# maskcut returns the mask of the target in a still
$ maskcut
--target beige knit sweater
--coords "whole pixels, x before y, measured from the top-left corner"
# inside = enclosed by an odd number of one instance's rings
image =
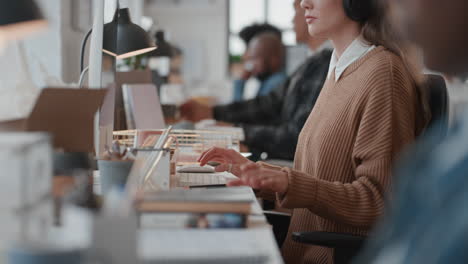
[[[263,165],[288,172],[289,178],[288,192],[282,197],[277,197],[281,207],[294,209],[289,233],[282,250],[286,263],[333,263],[333,251],[325,248],[302,245],[291,240],[291,233],[299,231],[321,231],[340,232],[365,235],[382,213],[384,205],[384,196],[391,183],[391,167],[396,155],[403,147],[414,140],[416,136],[416,115],[418,107],[417,91],[413,81],[400,58],[382,47],[378,47],[348,67],[337,83],[333,76],[327,80],[319,98],[300,135],[295,158],[294,169],[276,167],[265,164]]]

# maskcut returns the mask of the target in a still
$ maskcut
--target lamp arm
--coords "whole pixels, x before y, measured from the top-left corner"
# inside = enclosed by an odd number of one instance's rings
[[[86,47],[88,40],[91,35],[92,31],[92,29],[91,28],[85,36],[82,42],[81,56],[80,65],[80,72],[83,72],[84,68],[84,57],[86,49]]]

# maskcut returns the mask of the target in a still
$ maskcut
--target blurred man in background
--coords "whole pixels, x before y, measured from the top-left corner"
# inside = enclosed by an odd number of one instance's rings
[[[250,46],[252,40],[256,37],[264,33],[269,33],[275,35],[278,39],[282,40],[282,34],[281,30],[274,26],[270,24],[266,23],[260,24],[255,23],[245,27],[240,31],[238,35],[242,40],[247,48],[248,48]],[[239,68],[234,72],[234,76],[238,79],[234,82],[233,93],[232,101],[240,101],[244,100],[246,91],[248,86],[248,82],[244,80],[248,74],[246,71],[246,67],[245,60],[247,56],[248,49],[247,49],[242,56],[242,64],[237,66]]]
[[[234,101],[242,101],[244,97],[244,93],[246,82],[251,78],[255,78],[261,83],[256,96],[261,96],[265,95],[285,81],[287,77],[284,71],[285,48],[280,37],[276,34],[272,32],[263,32],[253,37],[249,43],[246,52],[243,57],[244,65],[240,78],[234,82]]]
[[[282,34],[281,30],[274,26],[267,23],[262,24],[258,24],[256,23],[251,25],[250,25],[243,28],[238,34],[244,43],[246,47],[248,47],[252,39],[262,33],[271,33],[275,35],[280,39],[282,39]]]
[[[300,0],[294,0],[295,16],[293,20],[297,43],[305,43],[315,55],[310,57],[284,82],[267,95],[250,100],[221,106],[211,107],[200,104],[192,100],[184,104],[181,108],[182,115],[187,119],[195,122],[205,119],[213,119],[238,125],[243,128],[245,135],[244,145],[254,154],[254,159],[262,158],[292,160],[294,157],[298,136],[317,99],[327,75],[331,54],[325,39],[315,39],[309,36],[303,10],[300,6]]]

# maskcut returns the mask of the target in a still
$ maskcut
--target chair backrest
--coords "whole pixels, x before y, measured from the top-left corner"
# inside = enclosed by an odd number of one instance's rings
[[[443,136],[447,133],[448,127],[448,116],[449,112],[448,108],[449,104],[447,87],[444,79],[441,75],[428,74],[426,79],[425,86],[426,91],[425,95],[428,102],[431,113],[431,119],[428,125],[428,127],[431,131],[435,131]]]

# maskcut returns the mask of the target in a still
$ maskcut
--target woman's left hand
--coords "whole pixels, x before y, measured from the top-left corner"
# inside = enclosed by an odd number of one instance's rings
[[[240,175],[239,179],[234,180],[228,183],[228,186],[249,186],[254,189],[267,190],[283,194],[287,192],[288,188],[289,181],[287,173],[283,171],[270,169],[262,166],[256,163],[244,165],[240,167]]]

